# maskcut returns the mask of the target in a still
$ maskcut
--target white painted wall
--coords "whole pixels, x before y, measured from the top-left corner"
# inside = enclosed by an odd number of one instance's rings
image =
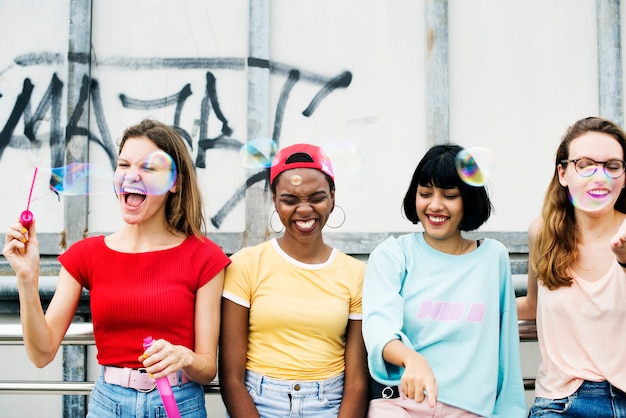
[[[270,63],[298,69],[302,75],[289,95],[281,128],[280,146],[306,140],[321,145],[343,141],[353,145],[359,154],[346,158],[337,157],[338,202],[348,214],[342,232],[404,231],[411,227],[400,215],[400,203],[411,174],[425,147],[425,71],[426,44],[423,3],[412,1],[323,1],[313,2],[271,1]],[[598,113],[595,8],[594,0],[451,0],[449,4],[450,80],[450,140],[466,146],[483,146],[491,149],[497,165],[488,185],[497,211],[483,229],[493,231],[524,231],[538,212],[544,190],[550,176],[555,147],[567,126],[578,118]],[[177,94],[188,84],[191,92],[180,113],[179,125],[193,136],[195,157],[199,138],[200,103],[204,95],[206,71],[214,73],[220,106],[232,129],[231,139],[242,142],[255,138],[246,138],[246,67],[222,68],[228,60],[244,64],[247,57],[248,9],[247,1],[150,1],[96,0],[93,5],[92,78],[98,82],[102,117],[111,140],[118,138],[125,127],[148,115],[174,124],[174,105],[151,109],[133,109],[122,106],[120,95],[139,100],[154,100]],[[65,112],[67,82],[67,36],[68,4],[64,2],[35,8],[33,0],[18,3],[2,2],[0,36],[6,40],[0,60],[0,127],[7,122],[26,77],[34,84],[31,112],[40,103],[54,73],[64,83],[62,105]],[[50,165],[49,128],[44,121],[38,129],[38,148],[27,147],[21,117],[0,159],[0,177],[9,179],[5,201],[0,210],[0,224],[11,222],[24,207],[34,166]],[[213,149],[206,152],[206,168],[198,168],[210,219],[243,183],[247,173],[239,162],[237,149]],[[62,202],[45,189],[46,182],[32,205],[41,232],[59,232],[62,228]],[[120,225],[115,199],[111,195],[91,197],[89,231],[110,232]],[[323,99],[310,117],[301,114],[321,88],[320,82],[348,71],[353,75],[349,87],[335,90]],[[215,232],[240,232],[244,227],[244,204],[236,205]],[[274,72],[270,78],[270,107],[272,128],[278,99],[287,76]],[[180,60],[170,68],[139,66],[139,59]],[[91,163],[108,165],[101,146],[91,144]],[[207,136],[218,137],[222,125],[211,112]],[[43,54],[59,54],[54,62],[31,60],[26,66],[24,57],[39,57]],[[189,60],[213,59],[219,64],[190,68]],[[91,131],[98,139],[102,136],[92,104]],[[67,123],[67,115],[61,114],[63,128]]]

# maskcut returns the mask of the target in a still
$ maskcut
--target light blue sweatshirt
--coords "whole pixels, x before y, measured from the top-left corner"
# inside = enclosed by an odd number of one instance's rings
[[[524,418],[527,413],[520,364],[518,323],[508,253],[504,245],[494,239],[484,239],[476,250],[462,255],[450,255],[435,250],[426,243],[421,232],[384,240],[370,255],[365,273],[363,293],[363,332],[368,353],[368,364],[372,378],[386,385],[399,385],[403,369],[384,361],[382,352],[385,345],[396,338],[424,356],[432,369],[438,385],[438,401],[486,417]]]

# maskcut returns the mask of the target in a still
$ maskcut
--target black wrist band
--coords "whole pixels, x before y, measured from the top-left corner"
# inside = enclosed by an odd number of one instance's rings
[[[616,260],[619,265],[623,268],[626,268],[626,263],[623,263],[618,260]]]

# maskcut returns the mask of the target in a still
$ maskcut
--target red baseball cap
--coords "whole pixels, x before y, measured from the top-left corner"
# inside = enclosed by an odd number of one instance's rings
[[[299,168],[310,168],[318,170],[326,174],[334,181],[334,173],[330,159],[320,147],[314,145],[303,143],[289,146],[279,151],[275,156],[270,169],[270,184],[274,182],[275,178],[284,171]]]

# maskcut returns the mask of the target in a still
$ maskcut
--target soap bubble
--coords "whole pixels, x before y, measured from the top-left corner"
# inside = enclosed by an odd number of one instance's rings
[[[149,154],[144,163],[144,169],[146,173],[142,178],[146,188],[145,192],[150,195],[161,195],[166,193],[173,187],[176,182],[176,173],[177,175],[176,165],[171,156],[163,151],[159,150]]]
[[[274,155],[277,153],[278,149],[277,143],[271,139],[263,138],[257,138],[246,143],[239,151],[240,159],[242,166],[252,169],[270,168]]]
[[[569,197],[570,201],[573,206],[586,212],[600,212],[604,210],[608,207],[613,207],[615,203],[615,195],[620,193],[621,189],[615,187],[614,185],[615,179],[606,178],[610,185],[606,186],[613,189],[615,193],[603,194],[604,193],[598,194],[588,193],[588,190],[581,188],[574,192],[572,192],[572,188],[568,188]]]
[[[59,195],[70,196],[104,194],[114,194],[113,177],[113,170],[109,167],[102,166],[90,163],[73,163],[65,166],[48,169],[42,169],[38,175],[43,180],[48,182],[49,189]]]
[[[495,164],[494,158],[488,149],[481,147],[470,147],[464,149],[458,153],[455,159],[455,163],[459,176],[466,184],[477,187],[485,186],[489,179]]]
[[[51,191],[59,196],[110,195],[116,195],[114,182],[115,172],[111,165],[105,164],[77,162],[63,166],[50,168],[39,167],[33,187],[32,200],[44,199]],[[140,178],[145,193],[149,195],[160,195],[166,193],[176,183],[176,166],[170,155],[161,150],[149,154],[142,163]]]
[[[336,140],[334,141],[330,141],[321,146],[321,147],[326,153],[331,161],[334,171],[338,175],[352,175],[357,174],[360,170],[362,161],[358,147],[354,143],[347,140]]]

